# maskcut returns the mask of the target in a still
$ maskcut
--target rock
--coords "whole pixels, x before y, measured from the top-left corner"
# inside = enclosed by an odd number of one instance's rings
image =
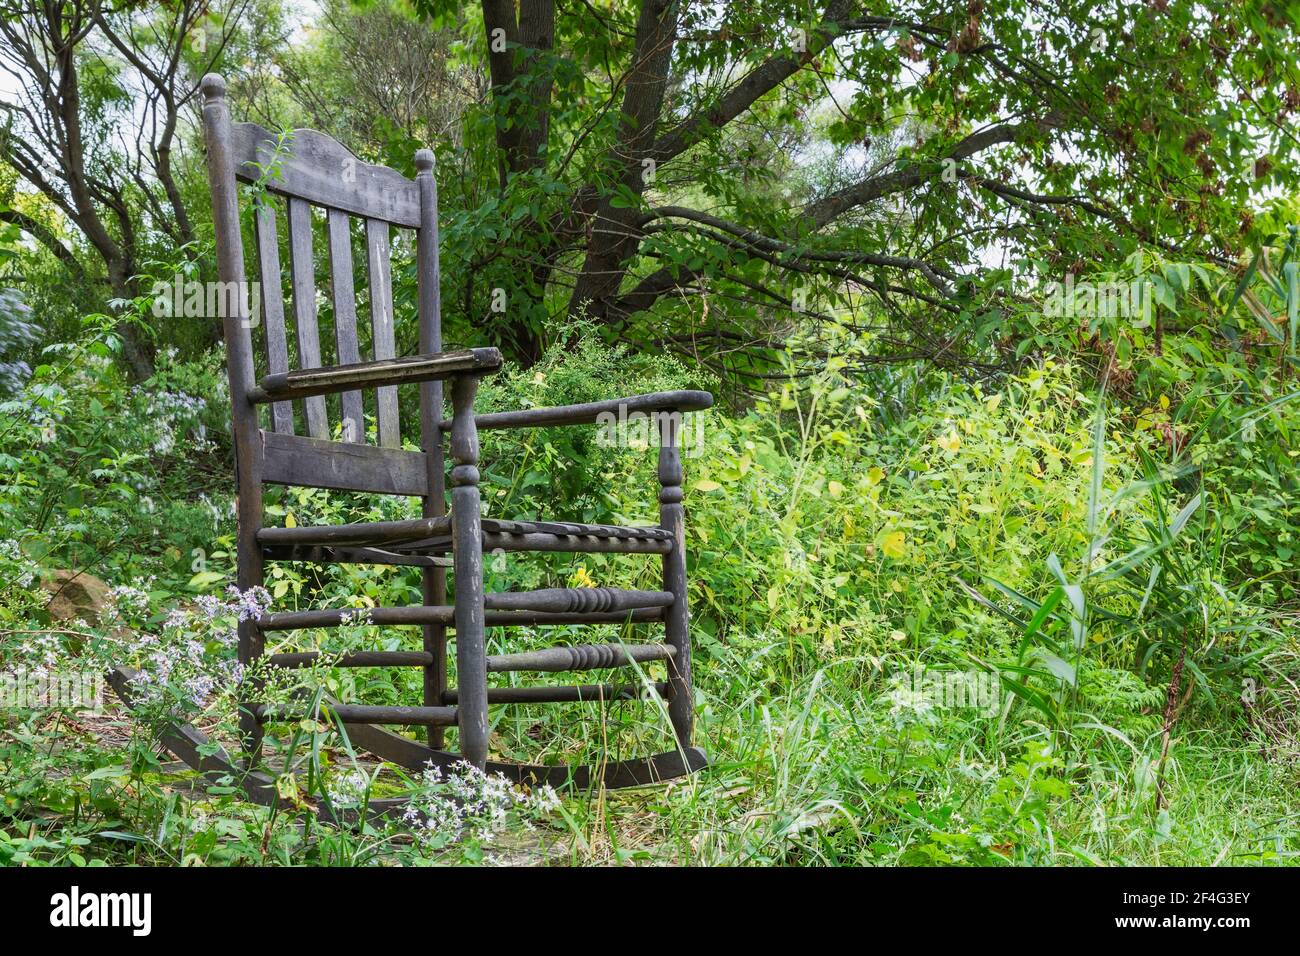
[[[110,587],[104,581],[85,571],[54,570],[42,582],[42,586],[53,595],[46,608],[52,620],[61,621],[81,619],[94,624],[107,604]]]

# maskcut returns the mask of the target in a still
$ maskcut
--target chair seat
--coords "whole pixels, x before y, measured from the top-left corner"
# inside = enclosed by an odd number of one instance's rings
[[[423,563],[422,559],[451,551],[451,516],[439,517],[330,526],[259,529],[258,538],[268,557],[274,560],[321,560],[356,561],[360,563]],[[672,533],[657,526],[620,526],[577,523],[483,518],[481,524],[484,550],[494,550],[653,553],[663,554],[673,550]]]

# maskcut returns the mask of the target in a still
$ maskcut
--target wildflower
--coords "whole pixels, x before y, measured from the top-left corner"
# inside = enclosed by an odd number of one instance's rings
[[[341,623],[345,626],[369,626],[372,622],[372,609],[368,608],[356,608],[358,609],[345,610],[341,616]]]
[[[420,843],[430,849],[436,849],[460,839],[467,834],[482,842],[504,829],[515,819],[527,825],[521,814],[546,815],[558,808],[560,798],[551,787],[544,787],[533,793],[517,787],[501,774],[489,774],[462,760],[445,772],[431,762],[421,775],[422,793],[412,799],[404,815],[405,821],[412,826]]]
[[[239,620],[242,622],[250,619],[258,620],[271,604],[271,597],[267,589],[258,585],[241,592],[236,586],[232,585],[226,590],[235,600]]]
[[[363,802],[370,787],[371,781],[369,777],[364,771],[354,770],[331,782],[326,791],[330,802],[336,806],[343,807],[358,806]]]
[[[200,595],[195,601],[200,610],[210,619],[220,616],[225,609],[225,606],[218,597],[208,595]]]

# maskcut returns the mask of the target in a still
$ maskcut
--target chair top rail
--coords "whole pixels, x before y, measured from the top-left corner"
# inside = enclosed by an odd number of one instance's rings
[[[303,199],[317,205],[410,228],[419,228],[422,222],[418,184],[391,168],[365,163],[329,135],[310,129],[295,129],[281,138],[255,123],[233,123],[232,148],[237,178],[246,182],[262,182],[269,192]]]

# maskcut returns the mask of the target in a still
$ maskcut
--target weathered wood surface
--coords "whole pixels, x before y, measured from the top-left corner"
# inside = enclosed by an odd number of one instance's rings
[[[448,531],[450,527],[450,518],[436,517],[382,522],[373,522],[328,526],[271,527],[261,529],[258,534],[258,540],[268,544],[341,544],[374,545],[394,543],[422,538]]]
[[[556,672],[607,669],[670,659],[677,652],[673,646],[660,644],[641,645],[603,644],[567,647],[552,647],[534,651],[488,657],[486,663],[488,673],[532,671],[539,672]]]
[[[420,200],[415,184],[394,170],[365,163],[330,136],[311,129],[297,129],[287,134],[282,145],[276,136],[256,123],[234,124],[232,132],[232,150],[236,165],[235,174],[245,182],[263,182],[268,191],[301,198],[314,204],[411,228],[420,227]]]
[[[555,766],[516,764],[490,761],[484,766],[487,772],[501,774],[511,780],[527,786],[549,785],[558,788],[587,789],[595,785],[613,789],[657,784],[701,770],[708,766],[708,758],[702,749],[691,747],[636,759],[585,766]],[[418,771],[430,764],[446,769],[465,759],[461,754],[434,749],[380,726],[363,724],[347,728],[352,743],[383,759]]]
[[[324,564],[360,564],[421,567],[426,568],[445,568],[450,566],[450,558],[416,553],[399,553],[371,547],[339,547],[319,545],[263,545],[264,560]]]
[[[264,478],[267,483],[411,496],[423,496],[427,490],[424,456],[416,452],[365,445],[354,445],[264,431],[261,435],[261,448],[266,464]]]
[[[482,541],[478,469],[479,445],[473,411],[478,379],[465,375],[454,380],[452,386],[454,421],[451,438],[451,453],[454,465],[451,471],[456,647],[460,700],[458,707],[458,722],[461,751],[469,762],[481,769],[487,763],[488,735],[484,619],[485,602],[482,561]]]
[[[484,550],[643,553],[664,554],[674,546],[670,533],[659,527],[615,526],[480,519]],[[448,552],[451,547],[451,521],[447,515],[436,515],[430,518],[344,525],[265,529],[258,533],[263,544],[287,545],[382,546],[397,552]],[[392,481],[368,490],[386,490],[395,486]],[[303,479],[317,468],[297,469]],[[272,469],[276,475],[282,474],[278,461]],[[323,454],[335,454],[331,445]]]
[[[375,219],[367,219],[365,224],[368,266],[373,358],[376,362],[396,358],[395,333],[393,310],[389,237],[389,224]],[[376,415],[378,443],[383,447],[401,448],[401,442],[397,386],[382,386],[376,390]]]
[[[432,662],[431,655],[421,651],[358,651],[337,655],[319,652],[288,652],[268,655],[268,660],[272,665],[291,669],[308,667],[323,661],[334,667],[358,667],[427,666]]]
[[[585,553],[664,554],[673,548],[672,540],[652,538],[609,538],[568,534],[562,535],[541,533],[523,534],[514,533],[508,534],[484,531],[484,551]],[[439,550],[435,545],[429,549],[435,552]]]
[[[360,724],[365,723],[416,726],[450,726],[456,723],[457,708],[452,706],[418,707],[326,703],[321,705],[318,715],[313,713],[308,707],[297,705],[259,705],[253,709],[256,717],[261,722],[291,721],[313,716],[318,716],[323,720],[336,719],[346,724]]]
[[[599,402],[483,414],[476,417],[477,427],[481,429],[540,427],[597,423],[602,416],[638,413],[647,414],[660,411],[688,412],[706,409],[713,405],[712,394],[702,391],[682,390],[632,396]],[[444,420],[440,427],[445,431],[451,428],[451,420]]]
[[[258,251],[259,285],[261,293],[262,319],[267,349],[268,373],[273,374],[288,372],[289,365],[282,281],[275,210],[269,202],[258,201],[255,211],[255,237]],[[293,408],[291,402],[277,402],[272,405],[272,425],[276,432],[290,434],[294,433]]]
[[[322,363],[316,305],[315,266],[313,250],[312,217],[308,202],[291,196],[288,200],[288,219],[291,287],[299,365],[304,369],[321,367]],[[306,399],[304,406],[308,434],[317,440],[330,438],[325,400],[323,396],[313,396]]]
[[[488,688],[488,701],[489,705],[591,702],[609,702],[641,698],[647,691],[647,687],[640,684],[586,684],[588,685]],[[453,687],[442,693],[443,704],[455,704],[458,700],[458,691]],[[660,682],[649,685],[649,690],[661,696],[667,693],[667,684]]]
[[[336,348],[336,367],[355,367],[361,364],[361,359],[358,335],[349,216],[341,210],[330,208],[327,214],[328,246]],[[341,433],[343,442],[365,443],[365,424],[362,396],[359,390],[349,390],[341,392]],[[282,373],[282,378],[287,381],[292,379],[293,373]],[[320,376],[327,374],[323,372],[305,374]]]
[[[336,393],[356,389],[446,379],[461,373],[483,373],[496,370],[502,363],[500,352],[494,348],[476,348],[432,355],[422,355],[318,368],[307,368],[264,377],[256,388],[250,390],[249,400],[258,403],[282,400],[293,400]]]
[[[665,607],[673,603],[674,595],[669,591],[599,588],[550,588],[516,592],[492,592],[486,596],[486,607],[498,610],[532,610],[558,613],[575,612],[601,612],[626,611],[638,608]]]
[[[345,626],[412,626],[434,624],[450,624],[454,619],[454,607],[450,605],[411,605],[396,607],[380,607],[364,609],[329,609],[265,613],[256,623],[263,632],[297,630]],[[485,594],[485,626],[569,624],[578,623],[648,623],[664,619],[663,597],[652,599],[656,603],[619,610],[593,611],[572,610],[568,611],[540,610],[520,606],[529,602],[525,596],[531,592],[510,592],[506,598],[510,608],[497,609],[499,594]],[[657,596],[661,592],[642,592]]]
[[[454,620],[454,606],[444,604],[372,609],[365,620],[356,619],[354,610],[332,610],[278,612],[264,615],[257,625],[264,631],[285,631],[342,626],[346,622],[348,626],[407,626],[450,625]],[[551,612],[528,610],[494,610],[489,608],[485,612],[485,626],[549,626],[579,624],[628,624],[654,623],[664,620],[665,610],[662,606],[610,612]]]
[[[671,692],[668,706],[669,716],[681,749],[691,747],[693,732],[693,686],[691,672],[691,647],[689,627],[683,499],[683,472],[679,447],[679,428],[676,422],[670,421],[660,434],[658,470],[661,526],[673,536],[674,548],[663,555],[663,588],[675,597],[665,611],[665,640],[674,648],[675,653],[668,667]]]
[[[440,312],[440,285],[438,198],[434,171],[435,157],[430,149],[419,149],[414,156],[421,225],[416,235],[419,348],[424,355],[442,352]],[[422,514],[425,518],[443,516],[447,509],[443,436],[436,425],[443,414],[443,384],[435,380],[420,383],[420,441],[426,460],[428,494],[422,500]],[[425,625],[423,636],[425,649],[433,655],[435,663],[424,672],[423,691],[425,705],[438,705],[447,680],[446,627],[439,622]],[[422,573],[422,597],[426,605],[446,604],[446,570],[432,566]],[[436,749],[443,747],[443,730],[432,726],[427,733],[428,744]]]
[[[249,318],[238,309],[223,317],[229,391],[232,403],[232,434],[235,452],[237,501],[236,582],[241,591],[263,584],[263,557],[255,536],[262,520],[263,455],[257,437],[259,432],[257,410],[246,398],[256,375]],[[201,80],[203,125],[207,149],[208,179],[212,197],[214,234],[216,239],[219,279],[230,288],[244,288],[244,261],[229,107],[224,80],[210,73]],[[246,666],[263,653],[262,634],[250,619],[238,623],[238,660]],[[250,717],[240,716],[244,748],[251,764],[256,765],[261,753],[261,728]],[[247,681],[249,693],[257,691],[255,681]],[[242,308],[244,296],[236,296]]]
[[[493,531],[508,534],[519,534],[542,533],[560,535],[589,536],[607,538],[670,540],[672,536],[657,526],[621,526],[575,523],[524,520],[484,519],[484,525]]]

